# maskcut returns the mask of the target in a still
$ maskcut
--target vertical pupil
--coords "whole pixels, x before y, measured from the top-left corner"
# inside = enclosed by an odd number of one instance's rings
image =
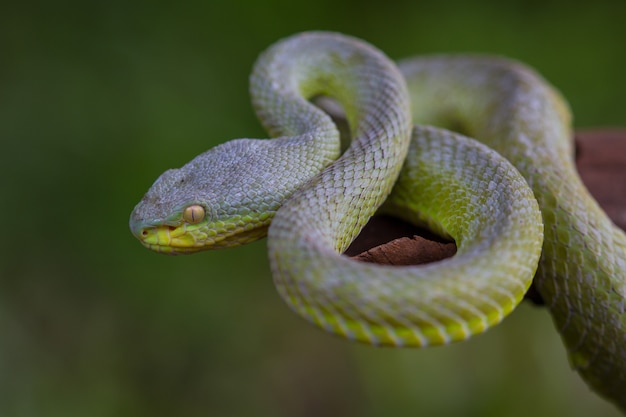
[[[194,224],[199,222],[203,220],[204,216],[204,210],[201,206],[193,205],[186,208],[183,215],[184,219],[189,223]]]

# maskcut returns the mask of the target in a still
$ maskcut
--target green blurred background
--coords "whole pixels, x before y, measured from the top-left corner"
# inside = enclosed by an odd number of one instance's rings
[[[280,37],[308,29],[336,30],[367,39],[395,58],[423,53],[469,51],[499,53],[525,61],[537,68],[569,98],[579,127],[625,126],[626,2],[516,1],[392,1],[284,0],[153,2],[111,0],[106,2],[10,2],[0,12],[0,121],[3,236],[0,247],[0,416],[418,416],[615,416],[617,410],[593,394],[568,367],[565,352],[545,310],[524,304],[499,327],[470,341],[448,347],[419,350],[393,350],[354,345],[324,334],[293,315],[275,293],[267,264],[264,240],[238,249],[172,258],[151,253],[134,240],[126,226],[130,211],[157,176],[167,168],[180,166],[205,149],[234,137],[265,137],[252,112],[247,92],[248,73],[257,54]]]

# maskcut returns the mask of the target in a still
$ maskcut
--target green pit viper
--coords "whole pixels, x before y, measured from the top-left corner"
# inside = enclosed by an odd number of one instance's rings
[[[395,65],[381,52],[362,41],[335,33],[309,32],[278,41],[259,57],[250,79],[253,107],[272,140],[240,139],[227,142],[200,155],[181,168],[163,172],[135,208],[130,219],[131,232],[147,247],[160,253],[181,254],[245,244],[267,235],[270,264],[277,290],[293,311],[325,330],[355,340],[376,345],[427,346],[463,340],[498,323],[517,306],[533,279],[551,313],[568,351],[572,365],[592,388],[626,411],[626,236],[613,225],[584,187],[575,170],[569,108],[561,96],[534,71],[515,61],[489,56],[436,56],[412,58]],[[341,255],[375,211],[390,213],[454,239],[459,249],[451,259],[420,266],[397,267],[359,262]],[[311,102],[318,97],[331,97],[342,106],[350,129],[351,143],[343,153],[338,129],[326,112]]]

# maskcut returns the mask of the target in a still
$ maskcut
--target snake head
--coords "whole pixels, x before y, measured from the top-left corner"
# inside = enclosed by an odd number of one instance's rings
[[[134,209],[129,222],[132,233],[146,247],[157,252],[169,254],[184,254],[205,250],[236,246],[256,240],[265,236],[271,219],[284,200],[294,190],[287,185],[295,183],[288,172],[282,174],[267,160],[273,152],[267,149],[270,141],[238,139],[213,148],[197,157],[181,168],[165,171],[155,182]]]

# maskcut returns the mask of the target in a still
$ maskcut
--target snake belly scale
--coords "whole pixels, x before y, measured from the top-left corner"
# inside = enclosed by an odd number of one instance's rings
[[[350,339],[377,345],[426,346],[463,340],[498,323],[515,308],[534,279],[549,307],[576,369],[593,388],[626,409],[626,339],[624,325],[624,258],[626,238],[612,225],[583,187],[573,166],[569,112],[562,98],[532,70],[503,58],[438,56],[404,61],[398,66],[365,42],[339,34],[311,31],[278,42],[261,55],[251,75],[252,103],[262,123],[274,140],[237,139],[208,150],[181,168],[164,172],[130,215],[131,230],[146,247],[162,253],[174,254],[241,245],[267,235],[270,264],[278,292],[296,314],[328,331]],[[452,259],[421,266],[395,267],[361,263],[341,255],[376,210],[388,212],[454,239],[459,249]],[[310,102],[318,96],[329,96],[342,105],[350,128],[351,144],[342,155],[338,130],[327,114]],[[484,143],[451,131],[429,125],[453,128]]]

